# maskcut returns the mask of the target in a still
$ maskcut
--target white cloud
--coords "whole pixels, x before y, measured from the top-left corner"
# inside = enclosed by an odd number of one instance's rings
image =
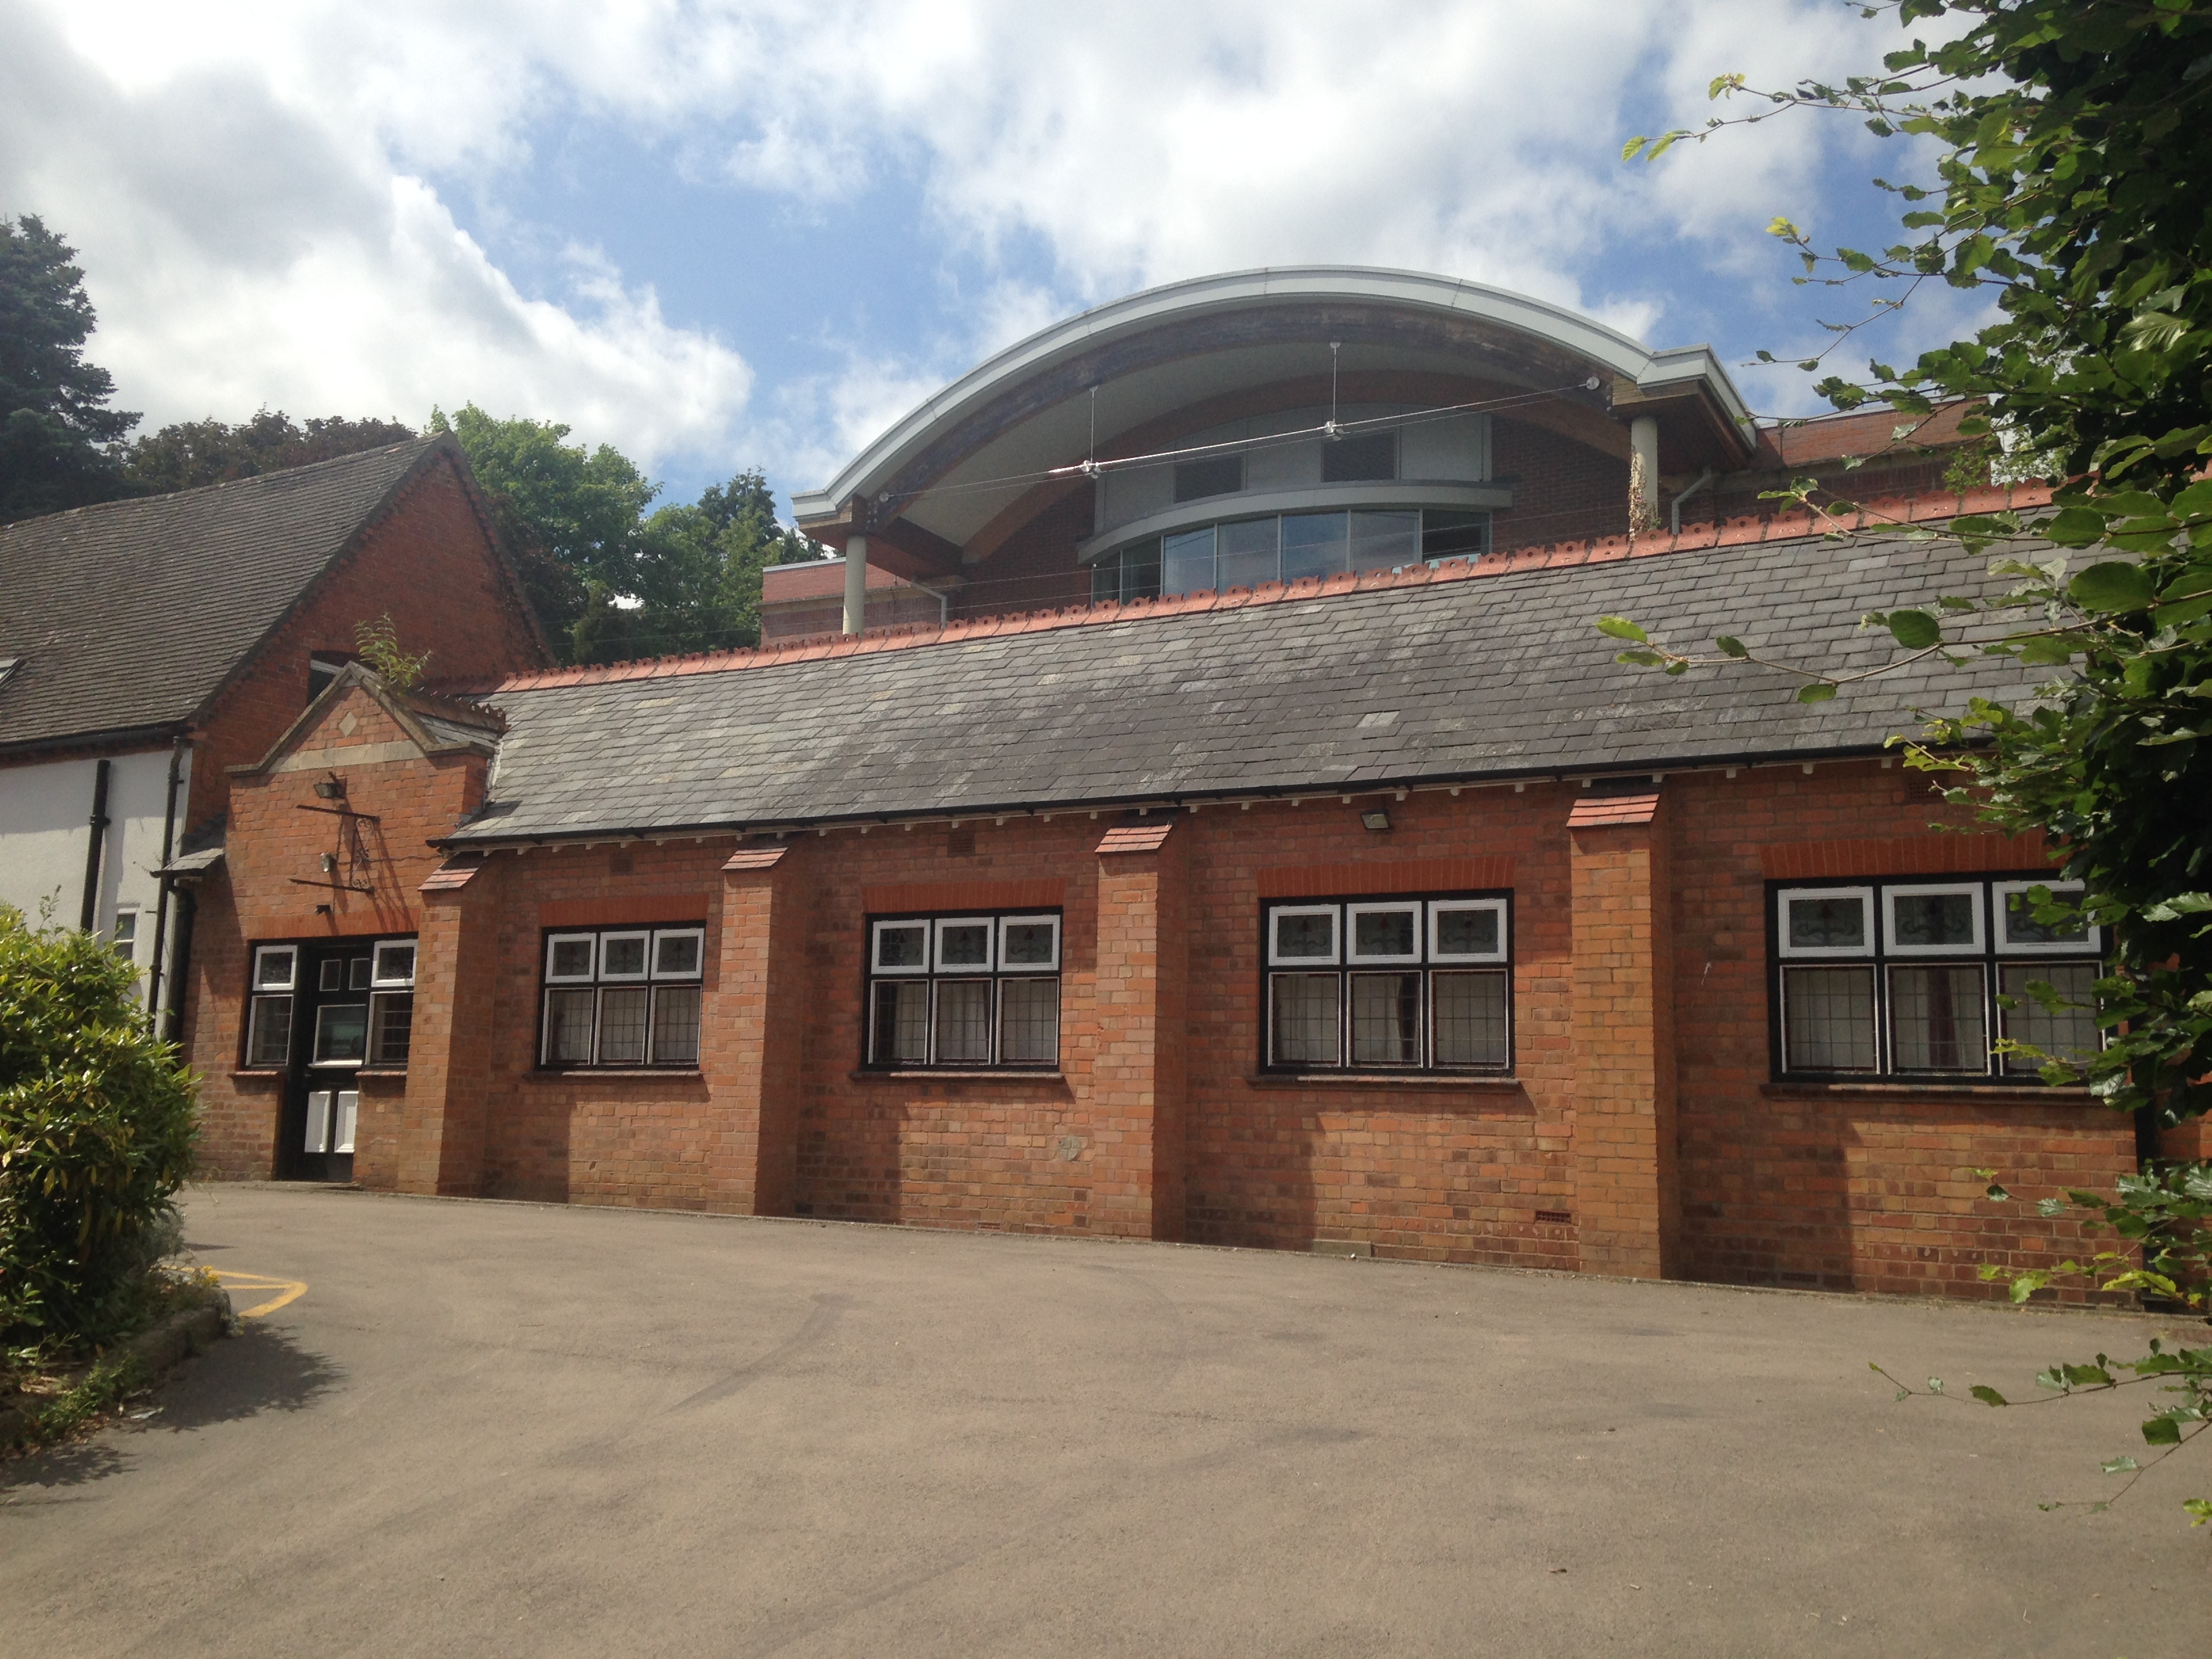
[[[1413,0],[1358,8],[1334,0],[1124,0],[1114,7],[1039,6],[1031,0],[252,0],[222,13],[140,0],[37,0],[0,21],[0,210],[44,210],[83,248],[102,313],[101,351],[132,398],[163,418],[269,404],[420,414],[437,397],[558,416],[644,459],[771,453],[781,471],[834,462],[947,376],[1066,311],[1149,283],[1255,264],[1334,260],[1440,270],[1538,294],[1673,344],[1680,301],[1651,271],[1655,247],[1750,293],[1771,294],[1783,270],[1761,228],[1778,206],[1818,202],[1823,159],[1871,143],[1844,123],[1788,118],[1637,168],[1617,161],[1627,131],[1703,121],[1710,76],[1736,68],[1768,84],[1867,65],[1887,37],[1844,8],[1805,0]],[[690,178],[725,180],[732,214],[763,191],[828,213],[884,190],[915,193],[929,246],[900,248],[945,320],[913,339],[817,337],[830,366],[792,375],[750,407],[750,372],[734,346],[664,317],[653,292],[595,253],[568,260],[558,291],[526,295],[457,224],[438,188],[468,190],[494,225],[549,138],[616,128]],[[818,317],[842,315],[836,263],[791,275],[823,290]]]

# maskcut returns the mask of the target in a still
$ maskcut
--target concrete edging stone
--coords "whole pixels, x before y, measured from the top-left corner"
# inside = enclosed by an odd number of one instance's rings
[[[195,1307],[183,1310],[120,1345],[120,1355],[139,1360],[147,1369],[149,1384],[161,1380],[184,1360],[204,1351],[214,1340],[232,1333],[235,1322],[228,1293],[218,1289],[210,1299]],[[18,1407],[0,1408],[0,1449],[13,1448],[22,1436],[24,1415]]]

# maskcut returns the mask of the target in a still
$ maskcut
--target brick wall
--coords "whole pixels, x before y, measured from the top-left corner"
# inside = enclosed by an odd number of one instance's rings
[[[2131,1127],[2080,1099],[2026,1090],[1778,1086],[1768,1081],[1764,884],[1772,868],[1896,873],[1901,860],[2014,869],[2033,850],[1996,837],[1929,835],[1947,810],[1917,775],[1868,763],[1673,776],[1656,818],[1577,875],[1577,836],[1572,784],[1220,807],[1178,815],[1163,848],[1131,860],[1098,853],[1106,827],[1086,812],[794,838],[782,860],[731,868],[732,838],[496,854],[468,889],[481,951],[468,1018],[452,1020],[453,1051],[408,1083],[394,1134],[441,1137],[435,1156],[363,1139],[362,1179],[516,1197],[799,1214],[971,1228],[1127,1233],[1283,1249],[1346,1239],[1400,1258],[1680,1273],[1729,1281],[1982,1295],[1981,1261],[2047,1261],[2075,1240],[2071,1224],[2036,1218],[2031,1200],[2065,1185],[2099,1186],[2132,1164]],[[1260,1076],[1261,906],[1271,897],[1493,889],[1513,893],[1514,1059],[1511,1079],[1319,1082]],[[890,1076],[860,1071],[866,916],[884,910],[983,910],[1057,904],[1065,914],[1059,1075]],[[544,930],[658,921],[707,925],[704,1061],[697,1073],[551,1074],[534,1065]],[[276,884],[313,846],[285,814],[312,774],[240,787],[231,884],[210,884],[193,981],[212,1149],[231,1173],[264,1173],[272,1107],[265,1079],[232,1079],[246,936],[301,921]],[[390,784],[464,799],[462,783],[423,763],[394,769]],[[1975,1169],[1994,1167],[2029,1204],[1990,1205]],[[356,805],[384,798],[374,768],[348,770]],[[1650,1034],[1662,984],[1672,1012],[1672,1046]],[[425,920],[424,987],[434,982],[441,933]],[[434,811],[386,817],[420,843]],[[1626,915],[1618,941],[1577,924]],[[1387,833],[1361,828],[1362,806],[1389,811]],[[1650,1260],[1624,1266],[1642,1228]],[[382,732],[356,708],[356,739]],[[438,1124],[422,1102],[447,1088]]]
[[[434,678],[486,678],[539,665],[545,661],[508,579],[501,572],[453,460],[441,455],[433,460],[350,551],[323,577],[212,707],[198,738],[185,823],[195,827],[221,816],[228,806],[228,767],[258,762],[307,707],[309,656],[319,652],[354,654],[356,624],[388,614],[405,649],[430,653],[428,673]]]

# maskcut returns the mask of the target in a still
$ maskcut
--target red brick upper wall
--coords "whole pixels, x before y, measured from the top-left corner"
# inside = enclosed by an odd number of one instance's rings
[[[216,701],[202,728],[195,757],[186,823],[199,825],[227,811],[228,792],[226,767],[258,762],[307,706],[310,656],[319,652],[354,654],[356,624],[389,614],[403,648],[429,653],[432,676],[480,680],[543,667],[549,662],[515,582],[504,568],[455,463],[442,454],[436,456],[312,588]]]

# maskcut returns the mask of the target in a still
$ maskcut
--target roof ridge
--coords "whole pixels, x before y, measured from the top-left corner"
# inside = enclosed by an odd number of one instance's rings
[[[810,635],[751,647],[531,672],[495,679],[438,682],[445,696],[473,696],[648,678],[690,677],[975,639],[1344,596],[1387,588],[1457,581],[1756,543],[1796,541],[1828,534],[1904,528],[2009,507],[2047,505],[2051,491],[2047,484],[2010,484],[1938,495],[1878,498],[1853,504],[1850,514],[1794,513],[1739,517],[1669,533],[1628,534],[1522,546],[1493,555],[1412,566],[1179,595],[969,615],[941,623],[915,623],[869,630],[861,635]]]
[[[25,526],[161,503],[166,504],[239,487],[265,483],[279,478],[293,478],[302,473],[362,461],[366,458],[387,455],[412,446],[430,447],[450,434],[423,434],[404,440],[284,468],[178,489],[123,496],[0,524],[0,536]]]

